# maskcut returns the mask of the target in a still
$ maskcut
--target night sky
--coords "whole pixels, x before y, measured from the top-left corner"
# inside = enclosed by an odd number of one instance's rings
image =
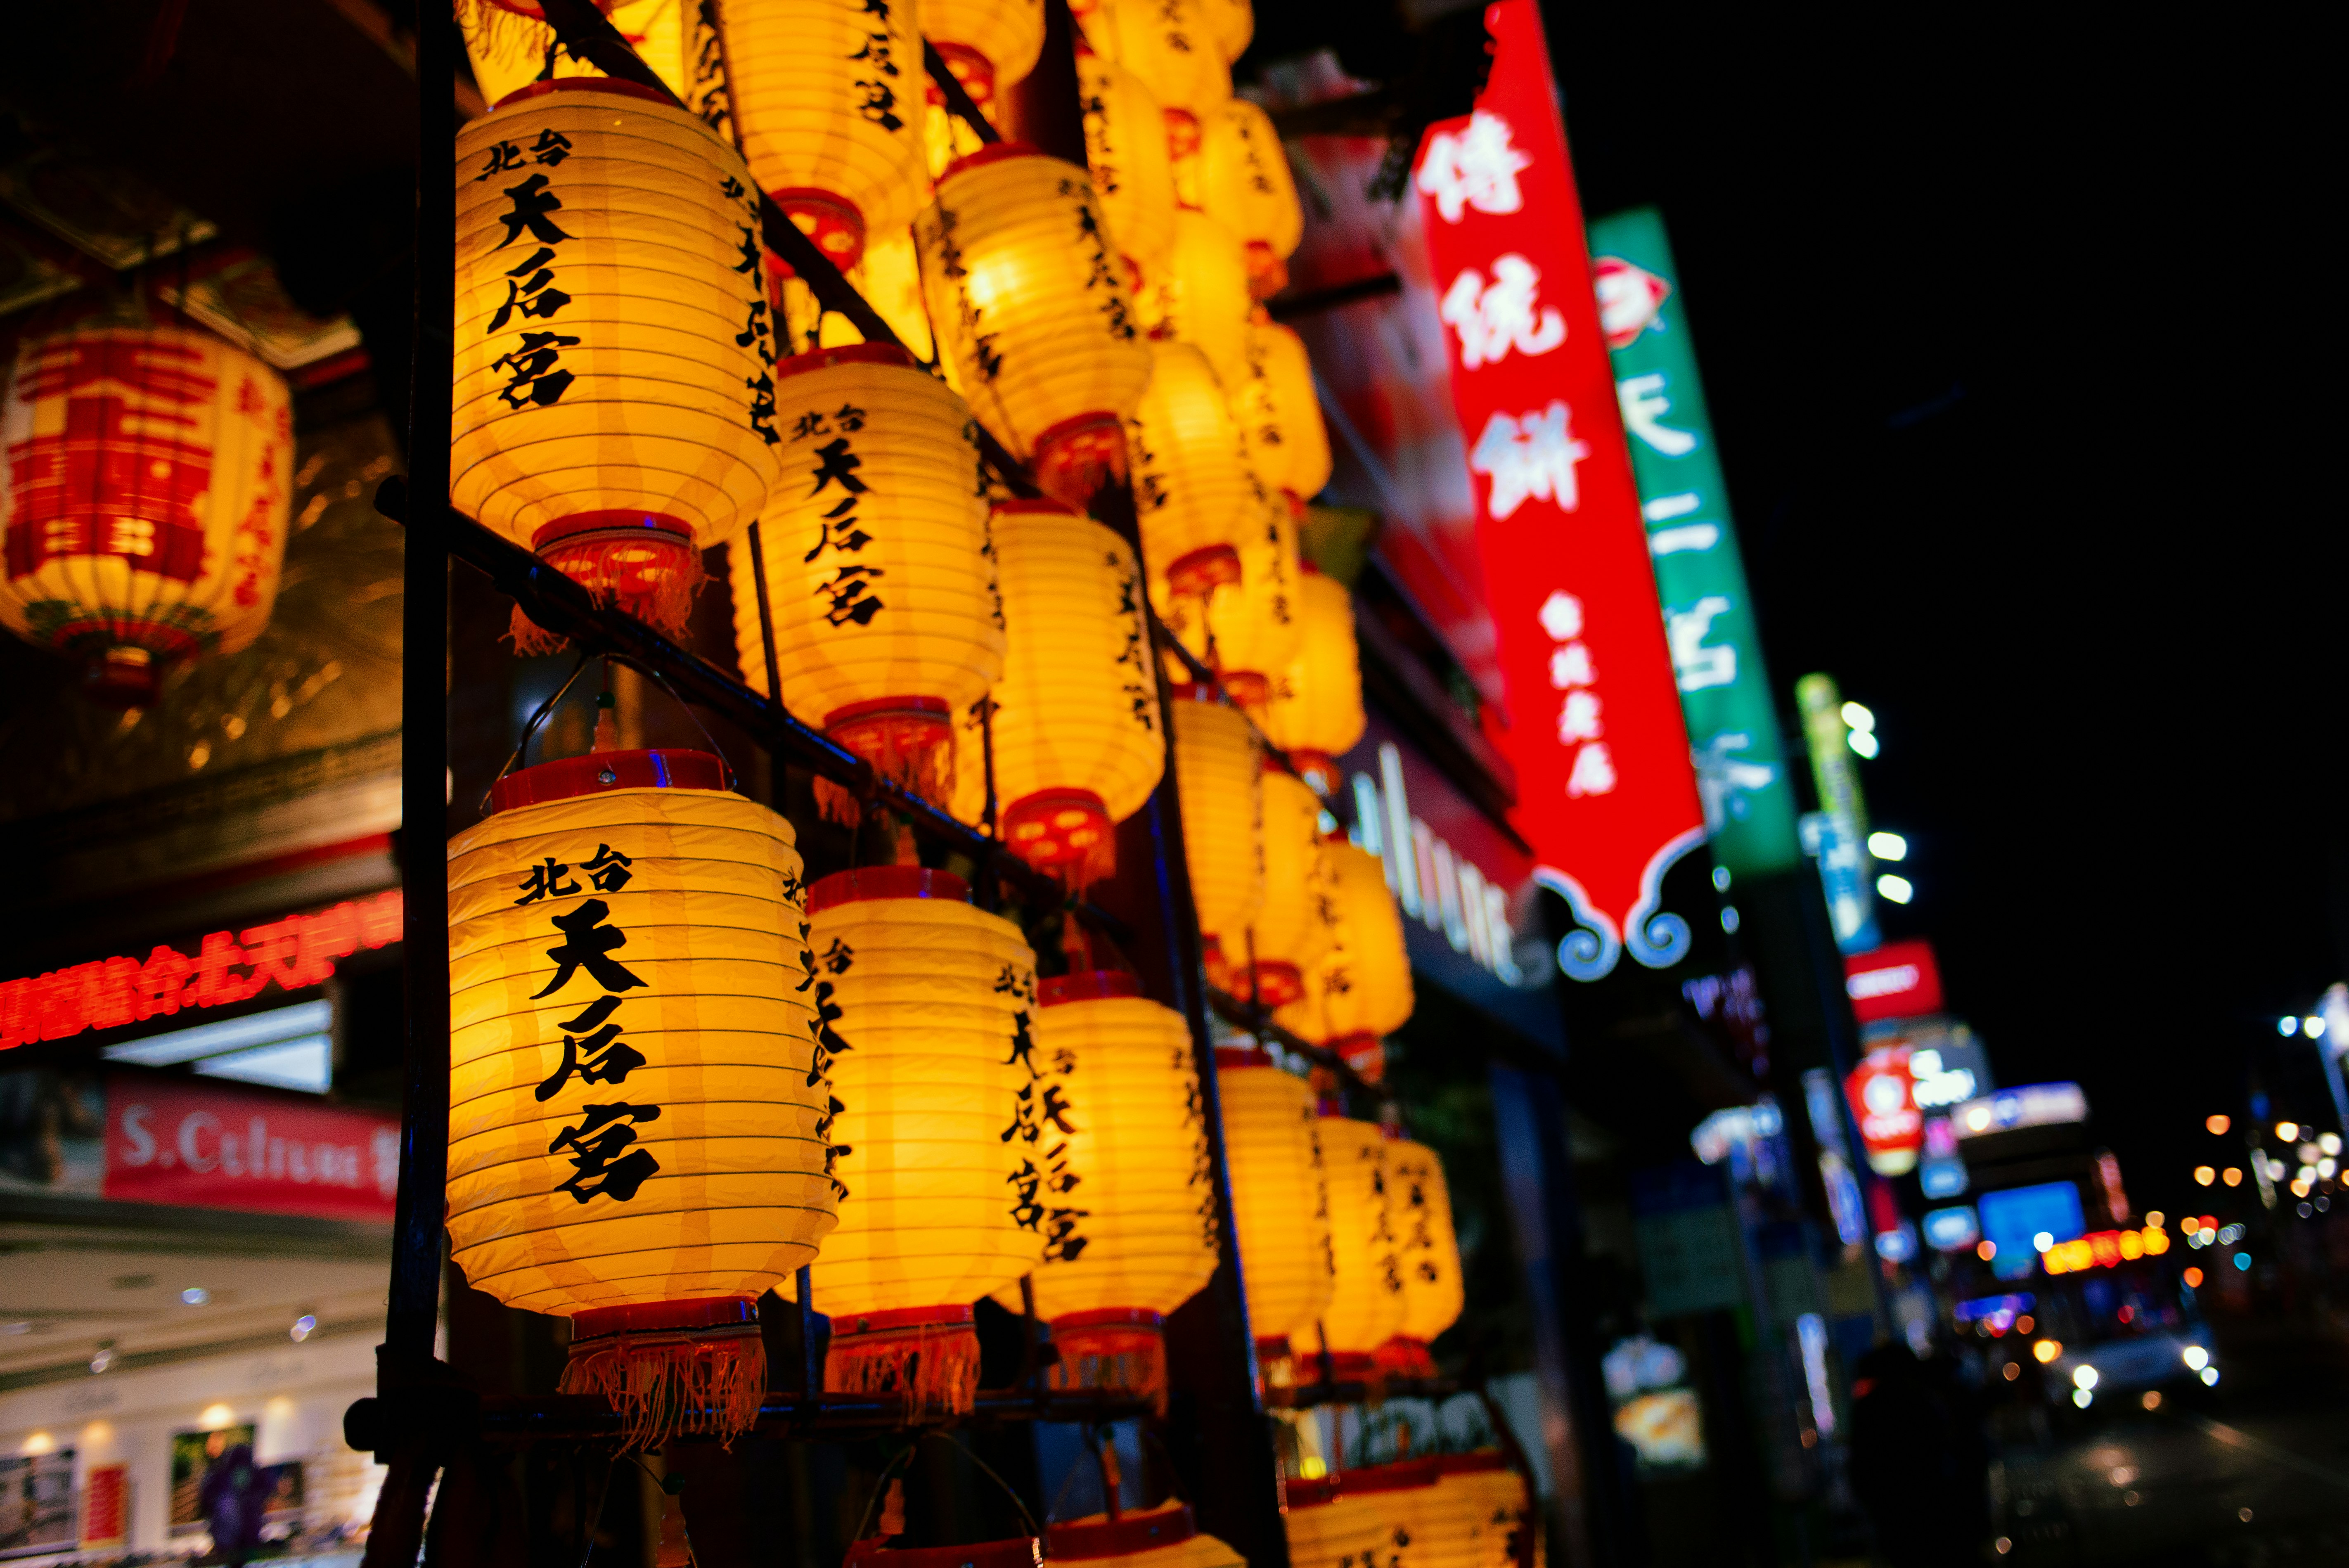
[[[2318,68],[2307,40],[2203,18],[2190,33],[2141,13],[2125,32],[2051,33],[2045,14],[1893,33],[1713,12],[1694,29],[1651,7],[1552,7],[1548,20],[1587,208],[1594,214],[1651,202],[1667,215],[1784,713],[1796,676],[1824,669],[1879,715],[1884,755],[1861,768],[1875,824],[1909,836],[1916,903],[1883,911],[1888,937],[1928,935],[1940,949],[1951,1006],[1982,1032],[2002,1083],[2079,1079],[2140,1207],[2184,1209],[2190,1165],[2225,1152],[2200,1129],[2211,1111],[2240,1114],[2255,1054],[2277,1092],[2274,1115],[2333,1121],[2305,1044],[2280,1053],[2273,1021],[2349,971],[2339,929],[2343,558],[2324,365],[2340,358],[2337,255],[2318,239],[2336,218],[2316,163]]]

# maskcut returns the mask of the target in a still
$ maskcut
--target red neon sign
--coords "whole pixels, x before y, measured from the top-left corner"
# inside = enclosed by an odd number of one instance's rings
[[[393,1118],[163,1076],[109,1075],[103,1196],[110,1199],[388,1222],[392,1219],[398,1163],[399,1123]]]
[[[1932,948],[1927,941],[1912,940],[1885,944],[1867,953],[1846,956],[1847,988],[1857,1021],[1864,1023],[1930,1015],[1941,1012],[1944,997]]]
[[[1691,941],[1685,921],[1659,910],[1665,869],[1704,838],[1704,826],[1605,340],[1599,320],[1578,205],[1536,0],[1498,0],[1485,12],[1495,57],[1473,116],[1430,126],[1413,175],[1450,358],[1454,410],[1467,445],[1477,532],[1511,720],[1505,744],[1520,782],[1516,823],[1539,859],[1535,878],[1567,898],[1580,928],[1559,945],[1559,967],[1572,979],[1595,980],[1612,971],[1623,950],[1653,968],[1677,962]]]
[[[1923,1116],[1915,1103],[1908,1045],[1871,1050],[1846,1080],[1846,1092],[1863,1140],[1868,1164],[1878,1175],[1899,1176],[1916,1168],[1923,1133]]]
[[[224,930],[206,934],[193,957],[159,944],[144,960],[120,955],[0,984],[0,1051],[174,1014],[185,1009],[212,1007],[247,1001],[273,984],[288,992],[316,985],[333,976],[336,960],[400,940],[403,917],[402,893],[396,888],[366,899],[353,900],[235,932]]]

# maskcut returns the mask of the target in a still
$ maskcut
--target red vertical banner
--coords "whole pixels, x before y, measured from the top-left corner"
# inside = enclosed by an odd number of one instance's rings
[[[1583,223],[1536,0],[1497,0],[1485,12],[1495,59],[1472,116],[1430,126],[1413,171],[1451,361],[1454,403],[1468,451],[1477,531],[1510,720],[1505,745],[1519,781],[1516,825],[1537,852],[1537,879],[1568,900],[1578,926],[1559,946],[1558,967],[1572,979],[1595,980],[1612,971],[1624,950],[1652,968],[1677,962],[1692,940],[1685,920],[1660,909],[1664,871],[1704,837],[1703,822],[1605,339],[1598,317]]]

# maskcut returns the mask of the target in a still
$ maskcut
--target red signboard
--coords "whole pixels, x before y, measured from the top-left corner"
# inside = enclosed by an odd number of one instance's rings
[[[1846,956],[1847,988],[1857,1021],[1866,1023],[1933,1015],[1943,1011],[1943,995],[1936,961],[1930,942],[1911,940],[1885,944],[1867,953]]]
[[[1904,1045],[1870,1051],[1846,1081],[1847,1095],[1864,1143],[1867,1161],[1875,1172],[1887,1177],[1903,1175],[1917,1166],[1923,1131],[1923,1116],[1915,1104],[1909,1048]]]
[[[1655,968],[1676,962],[1690,944],[1686,922],[1659,909],[1665,869],[1704,837],[1703,822],[1605,339],[1599,320],[1581,218],[1536,0],[1498,0],[1485,12],[1495,58],[1472,116],[1430,126],[1413,174],[1452,369],[1452,389],[1477,506],[1476,532],[1510,720],[1505,745],[1519,783],[1516,824],[1540,860],[1536,878],[1568,899],[1579,927],[1559,948],[1559,968],[1577,980],[1609,973],[1623,951]]]
[[[392,1219],[399,1152],[399,1124],[393,1118],[240,1091],[196,1080],[118,1074],[108,1076],[103,1195],[108,1199],[385,1222]]]
[[[295,914],[237,932],[224,929],[204,935],[192,956],[160,944],[143,959],[121,955],[0,983],[0,1051],[36,1042],[66,1040],[87,1030],[112,1028],[196,1009],[249,1001],[273,984],[288,992],[320,984],[335,973],[335,961],[400,940],[403,919],[402,894],[396,889],[312,912]]]

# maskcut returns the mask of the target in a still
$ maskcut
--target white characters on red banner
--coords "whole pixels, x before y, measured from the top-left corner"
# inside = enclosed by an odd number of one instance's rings
[[[1552,687],[1564,692],[1556,725],[1559,743],[1576,748],[1568,783],[1568,794],[1577,796],[1608,794],[1617,786],[1617,774],[1604,736],[1600,698],[1594,690],[1596,676],[1587,642],[1583,642],[1584,613],[1580,599],[1561,590],[1551,593],[1537,613],[1543,628],[1556,645],[1548,660]]]
[[[1472,370],[1505,358],[1513,348],[1522,356],[1533,357],[1547,353],[1564,342],[1568,327],[1559,309],[1541,306],[1537,297],[1541,278],[1540,270],[1522,255],[1510,252],[1492,261],[1490,278],[1475,267],[1464,269],[1444,294],[1440,304],[1441,318],[1458,332],[1463,367]]]
[[[1471,471],[1492,479],[1487,514],[1496,520],[1506,520],[1529,498],[1550,502],[1563,511],[1574,511],[1580,502],[1575,465],[1590,455],[1588,444],[1569,433],[1570,412],[1565,402],[1554,400],[1543,410],[1515,418],[1496,411],[1490,417],[1470,455]]]
[[[1501,117],[1481,110],[1475,112],[1468,125],[1458,132],[1440,132],[1431,138],[1416,182],[1419,189],[1433,199],[1445,223],[1458,223],[1468,207],[1487,213],[1514,213],[1523,209],[1523,198],[1516,175],[1532,165],[1532,158],[1513,145],[1510,128]]]

